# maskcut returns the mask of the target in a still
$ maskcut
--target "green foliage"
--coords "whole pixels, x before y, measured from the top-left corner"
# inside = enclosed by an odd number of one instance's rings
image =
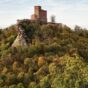
[[[49,23],[47,24],[37,23],[22,21],[19,25],[24,31],[27,37],[26,36],[27,43],[28,41],[28,46],[19,47],[15,48],[16,47],[11,47],[17,35],[17,26],[15,25],[12,26],[3,30],[0,30],[0,88],[88,88],[88,30],[84,29],[83,29],[80,27],[76,26],[74,31],[72,30],[68,27],[66,25],[62,26],[62,24],[53,24]]]
[[[40,80],[40,87],[43,88],[50,88],[51,87],[49,82],[49,78],[47,76],[45,77],[44,78]]]
[[[39,88],[35,82],[32,82],[30,83],[28,88]]]

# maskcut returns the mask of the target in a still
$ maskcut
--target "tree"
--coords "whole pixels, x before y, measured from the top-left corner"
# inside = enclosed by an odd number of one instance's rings
[[[43,55],[42,57],[39,57],[38,60],[38,66],[42,66],[46,63],[46,59]]]
[[[18,83],[17,86],[17,88],[25,88],[23,84],[24,83]]]
[[[19,67],[19,65],[17,61],[14,61],[13,66],[12,64],[13,71],[17,72]]]
[[[0,79],[0,87],[3,87],[5,84],[3,79]]]
[[[40,87],[43,88],[51,88],[49,81],[49,77],[47,76],[44,77],[44,78],[40,80]]]
[[[28,88],[41,88],[38,86],[39,85],[34,82],[32,82],[30,83]]]
[[[31,62],[30,58],[25,58],[24,63],[25,65],[29,65]]]
[[[59,75],[55,77],[52,83],[52,87],[55,88],[66,88],[64,85],[62,77]]]
[[[9,88],[17,88],[17,86],[15,85],[10,85]]]

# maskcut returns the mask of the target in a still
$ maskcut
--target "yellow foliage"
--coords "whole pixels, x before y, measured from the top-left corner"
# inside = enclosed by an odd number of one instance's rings
[[[38,58],[38,66],[41,66],[45,64],[46,62],[46,58],[43,56],[42,56]]]
[[[24,64],[27,65],[30,63],[30,58],[26,58],[24,61]]]
[[[16,71],[17,70],[19,66],[18,62],[15,61],[12,66],[13,67],[13,71]]]
[[[2,71],[2,73],[6,73],[8,70],[5,66]]]

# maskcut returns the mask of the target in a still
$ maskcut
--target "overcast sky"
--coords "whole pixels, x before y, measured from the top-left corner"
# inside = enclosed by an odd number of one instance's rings
[[[17,22],[15,21],[18,19],[30,18],[30,16],[33,12],[34,7],[33,9],[33,7],[36,5],[42,5],[42,8],[47,10],[48,12],[48,21],[50,21],[50,17],[51,15],[55,15],[56,17],[56,22],[66,24],[71,27],[74,27],[74,25],[80,25],[80,26],[88,28],[88,0],[0,0],[0,28],[6,27],[11,25]]]

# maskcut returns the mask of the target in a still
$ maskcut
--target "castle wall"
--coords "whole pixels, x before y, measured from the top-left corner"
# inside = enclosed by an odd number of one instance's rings
[[[41,14],[40,16],[42,21],[47,22],[47,11],[43,10],[42,9]]]
[[[36,14],[32,14],[34,15],[31,15],[31,19],[33,20],[38,19],[38,18]]]

